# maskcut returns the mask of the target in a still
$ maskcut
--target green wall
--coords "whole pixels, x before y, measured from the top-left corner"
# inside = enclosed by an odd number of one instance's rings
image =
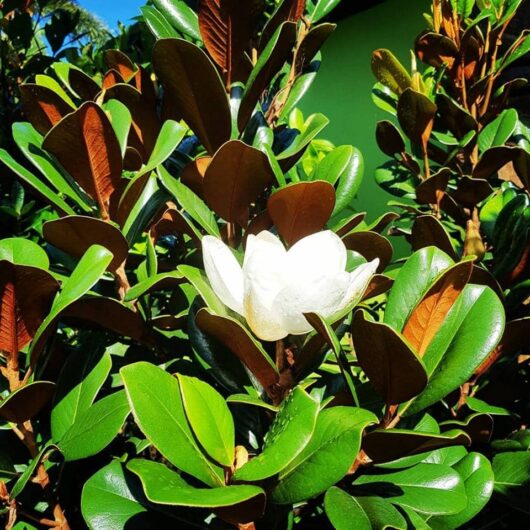
[[[337,145],[350,144],[359,148],[364,155],[366,167],[363,183],[358,196],[353,205],[358,211],[368,211],[367,221],[388,210],[386,204],[392,197],[376,186],[373,176],[374,169],[387,159],[379,150],[375,141],[375,129],[378,119],[388,119],[389,115],[378,109],[371,100],[371,91],[374,81],[370,66],[371,52],[378,48],[389,48],[406,65],[410,65],[410,53],[415,37],[426,25],[421,13],[428,11],[429,0],[390,0],[340,22],[336,30],[325,45],[321,68],[314,84],[304,100],[302,107],[305,114],[322,111],[332,121],[321,135]]]

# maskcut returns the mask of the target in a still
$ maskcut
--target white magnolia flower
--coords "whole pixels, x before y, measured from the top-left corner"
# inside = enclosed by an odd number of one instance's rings
[[[252,331],[262,340],[272,341],[281,339],[290,334],[304,334],[313,330],[302,313],[315,312],[327,319],[332,319],[360,300],[379,264],[379,259],[360,265],[352,273],[346,272],[347,250],[341,239],[331,231],[315,233],[300,240],[287,251],[279,239],[266,230],[256,236],[249,235],[242,268],[228,246],[214,236],[205,236],[202,240],[203,256],[206,273],[213,289],[222,302],[231,309],[244,317]]]

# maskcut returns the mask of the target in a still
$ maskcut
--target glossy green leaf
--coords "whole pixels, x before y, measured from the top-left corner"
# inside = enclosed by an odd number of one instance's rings
[[[166,459],[176,467],[211,486],[223,485],[224,481],[222,469],[214,464],[203,454],[198,446],[187,420],[177,379],[160,368],[145,362],[139,362],[122,368],[120,372],[134,417],[139,427],[144,434]]]
[[[51,185],[62,195],[72,200],[81,208],[87,212],[91,211],[90,205],[77,189],[71,185],[51,156],[46,152],[42,148],[43,137],[38,132],[30,123],[21,122],[13,124],[12,130],[13,134],[13,138],[24,155],[42,174]]]
[[[442,272],[454,264],[453,260],[446,254],[435,247],[425,247],[412,254],[401,268],[390,291],[384,315],[384,322],[397,330],[401,331],[413,310],[435,280]]]
[[[187,129],[174,120],[166,120],[162,126],[148,161],[144,167],[140,170],[139,174],[144,174],[154,170],[169,158],[186,135]]]
[[[146,497],[153,503],[180,506],[203,508],[218,508],[236,505],[259,496],[264,496],[264,491],[257,486],[245,485],[237,485],[212,488],[197,488],[188,484],[181,476],[160,463],[146,460],[135,459],[128,463],[127,468],[138,476],[142,483]]]
[[[51,311],[39,327],[32,342],[29,353],[32,363],[35,363],[42,348],[41,338],[45,338],[45,334],[50,326],[58,319],[62,311],[84,295],[99,281],[105,272],[113,257],[112,253],[105,248],[99,245],[93,245],[86,252],[80,260],[71,275],[63,283],[59,294],[55,299]]]
[[[518,47],[515,50],[509,49],[505,56],[501,60],[497,62],[497,70],[503,69],[527,54],[530,50],[530,35],[526,35],[522,40]]]
[[[177,272],[179,273],[191,284],[202,298],[210,310],[211,309],[215,314],[223,316],[227,314],[227,310],[223,303],[219,299],[211,287],[204,272],[197,268],[187,265],[178,265]]]
[[[148,502],[143,493],[140,485],[133,474],[126,471],[121,462],[114,460],[91,476],[84,485],[81,498],[81,510],[84,519],[90,530],[142,530],[156,524],[158,528],[168,528],[179,523],[170,517],[166,517],[148,508]]]
[[[406,411],[408,415],[418,412],[447,395],[469,379],[477,367],[484,361],[500,340],[504,331],[505,317],[502,303],[493,290],[485,286],[468,284],[447,314],[444,322],[426,349],[423,359],[429,378],[429,384],[419,396],[404,406],[402,412]]]
[[[69,215],[75,215],[75,211],[53,190],[45,184],[37,177],[20,164],[4,149],[0,149],[0,161],[4,164],[20,178],[20,179],[33,188],[53,206],[58,209],[61,213]]]
[[[5,260],[16,265],[21,265],[30,266],[46,270],[49,268],[50,263],[47,255],[44,249],[29,239],[14,237],[0,240],[0,260]]]
[[[335,530],[372,530],[372,526],[369,518],[357,500],[346,492],[337,487],[331,487],[326,493],[324,500],[324,508],[327,515]]]
[[[530,493],[530,451],[517,451],[515,452],[504,452],[496,455],[493,460],[493,469],[495,480],[494,492],[503,502],[530,515],[530,507],[528,501]]]
[[[124,391],[119,391],[100,400],[88,408],[80,412],[75,421],[58,442],[58,446],[67,461],[77,460],[89,457],[98,453],[108,446],[117,435],[130,411],[129,404]]]
[[[146,294],[159,290],[173,289],[183,281],[183,275],[177,271],[173,271],[169,272],[156,274],[135,285],[128,290],[123,301],[127,302],[135,300]]]
[[[107,351],[102,354],[100,349],[94,348],[91,352],[79,351],[72,354],[67,360],[62,370],[58,381],[54,404],[51,414],[51,422],[52,438],[57,441],[61,439],[71,426],[76,422],[79,415],[91,406],[98,392],[109,375],[112,364],[111,358]]]
[[[378,49],[373,52],[371,64],[373,74],[380,83],[396,94],[401,94],[412,86],[412,79],[407,71],[391,51],[384,49]]]
[[[163,13],[156,8],[155,7],[146,5],[140,8],[141,12],[146,24],[157,39],[168,38],[178,38],[179,34],[173,27],[163,14]]]
[[[430,527],[436,530],[444,530],[448,529],[459,528],[469,521],[483,509],[489,501],[492,495],[494,486],[494,476],[491,464],[487,458],[479,453],[470,453],[453,466],[463,479],[466,492],[467,501],[467,506],[461,511],[453,515],[437,516],[431,518],[427,521]]]
[[[317,22],[328,14],[339,4],[340,0],[316,0],[314,10],[310,12],[309,17],[313,23]]]
[[[15,499],[24,489],[34,474],[38,466],[49,453],[57,451],[57,446],[49,444],[46,444],[30,462],[24,471],[19,477],[13,486],[9,493],[10,499]]]
[[[186,376],[179,374],[178,379],[180,386],[183,405],[190,425],[199,443],[214,460],[225,467],[230,467],[234,462],[235,430],[233,418],[223,397],[211,386],[196,378]]]
[[[50,89],[58,95],[74,110],[76,106],[72,100],[66,92],[58,82],[53,78],[49,76],[41,74],[37,74],[35,77],[35,83],[38,85],[43,86]]]
[[[478,143],[480,151],[483,152],[493,147],[504,145],[514,132],[518,119],[518,115],[516,109],[506,109],[494,120],[481,130],[478,139]]]
[[[435,464],[420,464],[404,470],[383,473],[367,474],[361,476],[354,481],[353,486],[361,486],[367,492],[384,494],[385,498],[396,504],[411,508],[421,513],[432,514],[451,514],[458,513],[466,507],[467,499],[463,480],[458,473],[448,466]]]
[[[319,407],[318,403],[303,390],[296,386],[289,396],[285,399],[268,432],[261,453],[237,470],[234,476],[234,480],[247,482],[263,480],[277,474],[287,467],[302,451],[309,442],[314,431]]]
[[[153,2],[155,6],[171,24],[176,29],[180,32],[190,37],[195,40],[202,41],[199,30],[197,14],[190,8],[184,0],[154,0]]]
[[[163,167],[159,167],[158,172],[159,177],[162,184],[174,197],[187,214],[209,234],[220,238],[220,232],[213,213],[204,202],[192,190],[170,175],[168,171]]]
[[[272,493],[272,501],[281,504],[288,504],[300,502],[313,497],[321,493],[344,477],[354,462],[359,451],[363,432],[368,425],[377,423],[377,417],[371,412],[358,408],[337,406],[321,411],[317,419],[315,429],[310,441],[299,455],[280,473],[279,482]]]
[[[103,107],[109,116],[110,121],[120,145],[122,159],[125,155],[127,146],[128,138],[132,123],[132,119],[131,114],[127,107],[121,102],[115,99],[111,99],[105,103]]]

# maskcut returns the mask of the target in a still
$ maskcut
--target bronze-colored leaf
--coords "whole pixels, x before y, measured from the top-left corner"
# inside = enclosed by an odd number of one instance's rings
[[[276,385],[279,381],[279,374],[271,360],[267,358],[267,354],[258,348],[248,332],[234,320],[212,314],[209,310],[203,308],[199,310],[196,316],[196,323],[201,330],[217,339],[236,355],[241,362],[246,365],[251,372],[266,390]]]
[[[515,160],[519,152],[518,148],[514,148],[505,146],[495,146],[484,152],[473,171],[473,178],[482,179],[487,179],[493,175],[507,164]]]
[[[203,196],[203,180],[207,169],[211,162],[212,158],[210,157],[200,157],[185,165],[180,176],[181,182],[191,189],[197,195],[202,198]]]
[[[49,312],[54,298],[59,288],[57,281],[45,270],[29,266],[17,265],[1,260],[0,265],[0,352],[12,356],[16,355],[31,342],[39,326]]]
[[[279,71],[291,54],[296,38],[296,23],[292,22],[284,22],[281,27],[274,47],[263,61],[259,68],[256,66],[252,72],[243,96],[238,113],[238,127],[240,131],[244,130],[255,108],[263,93],[268,87],[270,82]]]
[[[319,231],[324,228],[332,213],[335,203],[335,189],[331,184],[325,181],[309,181],[296,183],[280,189],[270,196],[267,209],[279,233],[288,245],[292,245],[304,237]]]
[[[379,147],[386,155],[392,157],[396,154],[399,154],[405,151],[405,144],[401,134],[394,124],[387,120],[384,120],[377,123],[376,132],[376,140]]]
[[[336,28],[336,24],[328,23],[322,23],[311,29],[302,42],[296,54],[295,63],[297,73],[302,73],[323,46],[326,41],[334,31]]]
[[[418,57],[425,63],[438,69],[445,65],[448,69],[452,68],[459,54],[459,50],[454,41],[445,36],[436,33],[428,32],[420,35],[415,42],[415,50]]]
[[[339,237],[343,237],[362,223],[366,216],[366,212],[360,212],[362,213],[355,214],[351,217],[345,221],[342,221],[335,226],[334,230]]]
[[[44,135],[65,116],[75,110],[63,99],[55,92],[47,87],[35,84],[25,84],[20,86],[21,96],[21,102],[23,113],[39,133]]]
[[[487,270],[481,266],[475,264],[470,279],[470,283],[481,285],[485,285],[491,288],[497,295],[501,300],[504,300],[504,293],[502,288],[498,282],[492,274]]]
[[[125,238],[119,230],[109,223],[98,219],[84,216],[69,216],[47,222],[43,226],[43,235],[45,240],[62,251],[76,258],[82,257],[91,245],[98,244],[113,252],[114,258],[109,266],[109,270],[115,270],[127,260],[128,250],[128,244]]]
[[[35,417],[52,398],[55,390],[55,383],[47,381],[38,381],[28,384],[20,388],[8,396],[5,400],[0,403],[0,417],[5,420],[16,424],[20,424]]]
[[[436,246],[454,259],[458,259],[450,238],[442,224],[432,215],[421,215],[416,218],[413,225],[410,237],[410,242],[413,250],[415,251],[428,246]]]
[[[513,164],[515,171],[521,182],[523,183],[526,190],[530,192],[530,154],[524,150],[519,148],[517,151],[517,155],[514,159]]]
[[[177,210],[175,206],[172,205],[166,209],[160,217],[153,225],[150,231],[151,235],[155,241],[166,235],[176,235],[185,234],[189,236],[197,247],[200,248],[201,244],[200,238],[191,225],[189,221],[183,213]]]
[[[483,179],[471,178],[463,175],[458,181],[457,189],[450,195],[455,199],[457,203],[461,204],[467,207],[472,207],[483,201],[485,199],[494,191],[487,181]]]
[[[135,340],[140,341],[145,338],[145,323],[138,313],[133,311],[115,299],[103,297],[85,297],[71,304],[61,315],[61,319],[72,321],[78,321],[89,322],[96,325],[100,328],[111,331],[125,337],[129,337]]]
[[[414,309],[404,327],[403,335],[421,358],[436,334],[443,324],[448,313],[453,306],[456,300],[469,281],[474,263],[469,260],[458,263],[447,270],[440,276]]]
[[[183,118],[197,136],[208,152],[213,155],[216,150],[230,138],[231,132],[231,117],[228,100],[221,80],[213,64],[203,51],[195,45],[180,39],[160,39],[155,45],[153,53],[153,63],[155,71],[168,94],[174,101]]]
[[[247,0],[243,3],[236,0],[200,0],[198,18],[200,32],[207,50],[211,57],[227,75],[227,88],[235,81],[245,81],[247,73],[245,52],[249,46],[252,37],[255,31],[258,20],[263,11],[264,5],[263,0]]]
[[[460,106],[451,98],[444,94],[439,94],[436,100],[438,108],[438,115],[441,126],[447,128],[450,132],[454,134],[457,139],[460,140],[471,131],[478,131],[478,123],[464,108]]]
[[[244,228],[248,221],[249,207],[274,179],[274,174],[267,156],[262,152],[238,140],[231,140],[222,146],[212,159],[205,173],[202,189],[205,201],[218,215],[227,221],[237,223]]]
[[[347,249],[357,252],[363,256],[368,261],[378,258],[381,261],[376,272],[383,272],[391,261],[393,253],[393,249],[391,243],[384,237],[377,233],[370,231],[360,231],[348,234],[342,239]]]
[[[378,81],[395,93],[399,95],[412,86],[412,80],[410,75],[393,54],[388,49],[378,49],[373,52],[371,64],[372,71]]]
[[[123,162],[123,166],[124,170],[129,171],[137,171],[141,169],[143,162],[142,158],[138,150],[132,147],[128,146],[125,151]]]
[[[380,217],[373,225],[370,225],[370,231],[379,233],[380,234],[393,222],[400,218],[400,215],[395,212],[387,212]]]
[[[104,52],[105,61],[109,70],[114,70],[118,72],[123,80],[128,83],[136,73],[137,69],[133,62],[129,58],[128,56],[119,50],[115,49],[109,49]]]
[[[117,70],[112,69],[106,72],[103,78],[102,83],[102,89],[107,90],[118,84],[122,84],[126,82],[121,75]]]
[[[43,147],[55,156],[61,164],[74,179],[85,191],[91,197],[97,202],[101,215],[105,218],[109,218],[109,205],[111,197],[120,184],[122,169],[122,162],[120,145],[109,120],[104,111],[96,103],[86,102],[76,111],[68,115],[52,129],[44,139]]]
[[[362,447],[374,463],[378,463],[389,462],[401,458],[415,455],[436,450],[441,448],[462,445],[470,446],[471,442],[470,437],[464,432],[453,431],[451,436],[446,436],[433,433],[427,433],[416,431],[406,431],[398,429],[381,430],[383,429],[367,433],[363,439]]]
[[[380,295],[390,290],[394,282],[393,279],[385,275],[379,274],[375,274],[372,278],[363,296],[362,300],[366,300]]]
[[[426,146],[433,127],[433,123],[437,108],[436,104],[431,101],[428,97],[414,90],[407,88],[401,95],[398,101],[397,112],[399,122],[404,132],[414,143]]]
[[[352,326],[352,338],[357,358],[363,370],[376,390],[383,398],[387,405],[395,405],[409,400],[421,393],[427,384],[428,377],[422,362],[401,336],[392,328],[385,324],[366,320],[362,310],[358,310],[354,315]]]
[[[245,232],[246,239],[250,234],[256,235],[265,230],[269,230],[274,224],[267,209],[263,211],[256,215],[250,222]]]
[[[260,40],[259,50],[262,51],[272,37],[274,33],[281,24],[286,21],[297,22],[302,16],[305,10],[306,0],[283,0],[283,1],[274,12],[264,28]]]
[[[458,429],[464,431],[470,438],[473,444],[483,444],[489,442],[493,431],[494,423],[492,416],[482,413],[471,414],[465,421],[450,420],[439,425],[445,429]]]
[[[76,68],[70,68],[68,75],[68,81],[71,87],[78,96],[84,101],[93,101],[101,91],[101,88],[96,81],[82,71]]]
[[[112,99],[116,99],[125,105],[131,113],[132,123],[132,127],[129,136],[129,145],[137,150],[141,156],[143,161],[147,161],[153,149],[161,129],[161,122],[156,110],[156,103],[152,101],[151,96],[140,92],[131,85],[121,83],[113,86],[105,92],[105,101]]]
[[[419,204],[434,204],[439,205],[449,183],[451,172],[448,168],[443,168],[419,184],[416,189],[416,199]]]

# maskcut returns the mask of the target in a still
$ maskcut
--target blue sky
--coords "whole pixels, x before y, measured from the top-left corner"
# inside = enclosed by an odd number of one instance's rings
[[[89,10],[95,13],[108,24],[111,29],[115,28],[118,20],[126,22],[131,18],[139,14],[139,8],[145,4],[145,0],[79,0],[78,3]]]

